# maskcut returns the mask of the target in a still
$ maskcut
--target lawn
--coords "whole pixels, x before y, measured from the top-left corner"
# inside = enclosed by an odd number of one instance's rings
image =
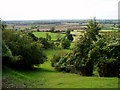
[[[57,33],[45,32],[33,32],[34,35],[39,38],[42,37],[42,38],[46,38],[46,34],[48,33],[51,37],[51,40],[56,40],[59,34],[61,36],[59,37],[64,37],[65,35],[66,34]]]
[[[89,77],[81,76],[76,74],[60,72],[57,71],[52,67],[51,66],[50,60],[54,54],[57,54],[59,52],[63,52],[65,51],[70,52],[70,50],[60,49],[54,50],[56,49],[50,49],[45,51],[48,57],[48,61],[41,65],[36,69],[32,70],[15,70],[5,67],[3,69],[3,87],[13,87],[36,88],[117,88],[118,86],[118,78],[114,77],[113,78],[109,77],[110,78],[103,77],[99,77],[95,76]]]

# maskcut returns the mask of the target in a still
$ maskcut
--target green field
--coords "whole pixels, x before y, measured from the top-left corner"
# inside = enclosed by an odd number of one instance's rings
[[[33,32],[34,35],[39,38],[42,37],[42,38],[46,38],[46,34],[48,33],[51,37],[51,40],[56,40],[58,36],[58,34],[61,36],[59,37],[64,37],[66,35],[64,34],[56,33],[46,32]]]
[[[54,54],[58,54],[56,53],[61,52],[67,51],[68,52],[71,50],[60,49],[54,50],[56,49],[50,49],[45,51],[48,57],[48,61],[38,67],[36,68],[38,69],[30,70],[15,70],[5,67],[3,69],[3,87],[13,87],[36,88],[117,88],[118,86],[118,78],[112,78],[92,76],[92,77],[81,76],[76,74],[60,72],[57,71],[52,67],[51,66],[50,60]]]

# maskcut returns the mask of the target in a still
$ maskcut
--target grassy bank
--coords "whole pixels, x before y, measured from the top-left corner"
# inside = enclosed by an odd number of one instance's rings
[[[118,86],[118,78],[114,77],[113,78],[99,77],[94,77],[96,76],[90,77],[80,76],[80,75],[69,73],[59,72],[57,71],[52,67],[51,66],[50,60],[54,54],[57,54],[58,52],[67,51],[69,52],[69,50],[60,49],[54,50],[56,49],[50,49],[45,51],[48,57],[48,61],[43,64],[36,69],[32,70],[15,70],[5,67],[3,69],[3,87],[13,87],[36,88],[117,88]]]

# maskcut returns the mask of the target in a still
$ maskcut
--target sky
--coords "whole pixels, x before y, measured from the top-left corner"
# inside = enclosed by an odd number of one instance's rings
[[[60,19],[90,19],[94,17],[96,17],[98,19],[117,19],[118,17],[118,3],[120,0],[0,0],[0,18],[3,20],[43,20]]]

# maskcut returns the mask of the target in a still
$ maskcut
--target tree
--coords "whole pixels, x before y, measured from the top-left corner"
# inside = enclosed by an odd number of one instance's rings
[[[70,46],[70,42],[67,38],[63,38],[61,42],[61,44],[64,49],[68,49]]]
[[[50,30],[50,32],[54,32],[55,31],[55,27],[52,27]]]
[[[72,29],[68,29],[66,32],[66,36],[68,40],[70,40],[71,43],[73,41],[73,37],[71,33],[70,35],[70,30]]]
[[[13,56],[21,56],[20,60],[16,60],[14,64],[14,66],[20,68],[18,67],[23,68],[31,68],[35,65],[38,65],[44,63],[46,59],[46,55],[43,53],[42,44],[32,40],[32,38],[28,35],[24,33],[16,31],[10,30],[7,30],[3,31],[3,40],[4,40],[6,45],[8,46],[11,51]]]
[[[33,37],[31,38],[35,41],[38,41],[38,38],[31,32],[30,32],[27,34],[31,37]]]
[[[89,21],[87,26],[87,30],[86,30],[88,38],[92,39],[93,41],[97,41],[97,40],[96,36],[100,33],[98,33],[101,28],[100,27],[98,23],[97,24],[95,17],[94,19]]]
[[[81,36],[77,42],[74,50],[73,51],[72,57],[74,54],[74,58],[75,62],[74,60],[74,65],[76,68],[81,74],[81,75],[90,76],[93,74],[93,70],[94,62],[90,57],[89,59],[89,52],[91,51],[93,42],[97,41],[97,35],[99,35],[99,33],[98,33],[100,29],[99,25],[98,24],[95,19],[94,17],[94,20],[90,20],[88,23],[86,33],[82,36]]]
[[[57,41],[61,41],[61,37],[59,32],[57,35]]]
[[[5,30],[7,26],[7,25],[5,21],[0,20],[0,28],[3,30]]]

